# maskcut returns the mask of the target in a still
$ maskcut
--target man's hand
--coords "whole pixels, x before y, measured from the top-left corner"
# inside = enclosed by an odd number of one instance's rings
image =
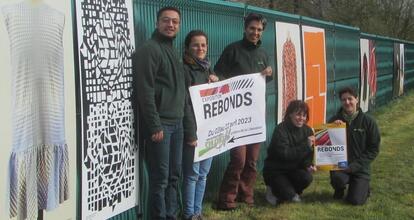
[[[212,82],[216,82],[220,80],[219,79],[216,75],[212,74],[208,76],[210,77],[209,78],[208,83]]]
[[[265,68],[261,73],[262,75],[267,76],[272,76],[272,70],[271,66],[269,66]]]
[[[158,143],[162,141],[163,139],[163,132],[162,130],[157,132],[153,134],[152,133],[151,139],[152,141]]]
[[[341,120],[335,120],[333,123],[337,125],[345,124],[346,123]]]

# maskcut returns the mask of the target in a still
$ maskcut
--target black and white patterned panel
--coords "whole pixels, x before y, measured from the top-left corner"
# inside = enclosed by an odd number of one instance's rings
[[[96,0],[82,0],[77,11],[78,27],[79,54],[82,104],[82,135],[83,139],[82,166],[83,177],[82,182],[82,212],[98,212],[109,208],[115,210],[120,208],[119,212],[132,208],[135,204],[124,205],[125,200],[131,201],[131,197],[135,197],[137,188],[136,184],[138,176],[136,176],[137,150],[135,139],[135,133],[133,125],[134,118],[131,100],[132,86],[132,62],[131,57],[134,49],[133,28],[129,19],[133,19],[132,10],[128,10],[125,0],[116,1]]]

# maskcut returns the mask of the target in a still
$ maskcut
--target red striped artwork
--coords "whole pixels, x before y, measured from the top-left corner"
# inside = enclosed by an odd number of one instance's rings
[[[360,64],[360,86],[359,105],[363,112],[367,112],[369,109],[370,87],[369,83],[370,77],[370,67],[369,63],[370,57],[369,44],[369,40],[365,39],[360,39],[360,59],[361,57]]]
[[[300,31],[299,26],[300,25],[282,22],[276,22],[276,59],[277,67],[278,89],[278,99],[277,120],[279,124],[282,121],[287,107],[290,101],[298,99],[302,99],[303,84],[302,81],[302,69],[301,48]]]
[[[369,99],[370,105],[369,103],[370,108],[375,106],[375,100],[377,89],[377,74],[376,53],[375,41],[371,40],[369,40],[369,82],[368,80],[369,85],[370,95]]]
[[[283,85],[282,94],[284,98],[283,103],[283,112],[282,114],[283,116],[290,101],[298,99],[297,98],[297,87],[296,80],[297,82],[296,59],[296,53],[295,48],[290,38],[290,36],[286,41],[283,46],[282,63],[283,63],[282,68],[282,77],[283,81],[282,83]]]

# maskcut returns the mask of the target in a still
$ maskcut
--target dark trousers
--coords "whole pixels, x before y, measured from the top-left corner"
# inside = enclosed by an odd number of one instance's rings
[[[275,173],[271,175],[266,178],[266,184],[272,189],[272,193],[277,197],[278,201],[286,201],[290,200],[297,194],[302,194],[303,190],[309,186],[313,180],[313,177],[311,173],[304,169],[298,169],[290,171],[283,173]]]
[[[163,139],[159,144],[148,140],[146,148],[147,152],[147,160],[149,168],[149,195],[151,214],[151,219],[176,219],[179,207],[178,202],[178,181],[180,177],[182,164],[183,138],[183,128],[181,120],[180,122],[174,125],[169,125],[163,124]]]
[[[344,171],[331,171],[330,174],[331,183],[332,187],[336,190],[345,190],[347,184],[349,184],[348,192],[345,200],[354,205],[360,205],[365,204],[367,199],[369,195],[369,180],[364,178],[361,178],[351,174],[343,172]]]
[[[257,172],[256,168],[256,164],[259,156],[260,150],[260,142],[255,144],[245,145],[234,148],[230,150],[230,162],[228,165],[223,178],[219,192],[219,199],[218,206],[221,208],[232,208],[236,207],[236,199],[239,194],[240,196],[240,200],[248,204],[254,204],[253,194],[254,196],[254,186],[256,179]]]

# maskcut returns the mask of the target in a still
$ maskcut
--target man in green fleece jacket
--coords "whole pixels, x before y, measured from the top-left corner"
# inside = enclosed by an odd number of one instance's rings
[[[228,78],[240,75],[260,72],[271,80],[272,73],[272,69],[269,63],[269,58],[265,50],[261,48],[261,37],[266,25],[266,20],[262,15],[251,13],[245,18],[244,27],[244,35],[243,39],[235,42],[227,46],[222,53],[214,69],[217,74],[220,78]],[[238,195],[240,195],[239,200],[246,203],[250,206],[254,205],[253,192],[257,172],[256,165],[260,151],[260,143],[253,143],[255,144],[243,145],[230,150],[230,162],[225,172],[220,188],[219,195],[218,208],[222,210],[231,210],[236,208],[236,200]]]
[[[149,168],[149,180],[150,192],[149,192],[151,215],[151,219],[176,219],[178,211],[178,182],[181,172],[183,137],[183,123],[185,96],[185,83],[184,72],[181,59],[177,52],[173,46],[173,42],[179,30],[180,24],[180,12],[177,8],[171,7],[164,7],[158,11],[156,27],[151,39],[146,42],[138,49],[134,58],[134,78],[135,90],[139,105],[140,118],[142,122],[141,127],[143,131],[146,142],[147,161]]]
[[[340,123],[346,123],[347,127],[347,142],[348,164],[348,168],[342,171],[331,171],[330,175],[332,187],[335,189],[334,198],[339,199],[343,198],[346,185],[349,185],[346,201],[354,205],[360,205],[364,204],[369,196],[370,192],[369,184],[370,180],[370,164],[375,159],[379,152],[380,140],[380,135],[378,127],[374,119],[363,113],[361,109],[357,107],[358,101],[358,97],[355,91],[349,87],[339,90],[339,96],[342,106],[336,115],[329,120],[329,122]]]

